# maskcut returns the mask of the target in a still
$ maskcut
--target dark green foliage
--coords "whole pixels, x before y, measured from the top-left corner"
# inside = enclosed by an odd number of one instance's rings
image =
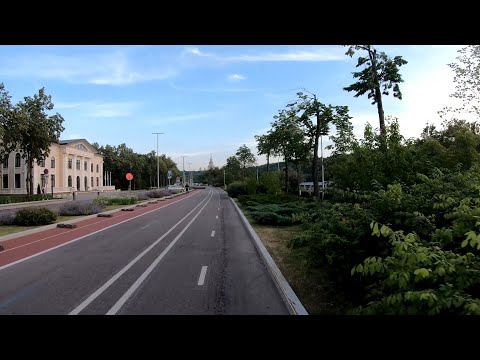
[[[247,194],[250,195],[254,195],[256,194],[257,186],[257,182],[255,178],[249,178],[247,181],[246,186],[247,190]]]
[[[16,216],[16,215],[17,214],[13,213],[0,212],[0,225],[10,225],[14,224]]]
[[[229,184],[227,188],[227,192],[230,197],[235,198],[240,196],[241,195],[246,195],[247,193],[247,187],[245,183],[241,182],[234,182],[230,184]]]
[[[46,195],[42,195],[34,194],[29,200],[28,195],[0,195],[0,204],[4,204],[15,203],[31,201],[39,201],[41,200],[52,199],[52,195],[50,194],[51,195],[44,194]]]
[[[55,222],[57,218],[57,213],[49,209],[45,208],[26,208],[20,210],[16,212],[15,224],[22,226],[31,226],[46,225],[51,224]]]

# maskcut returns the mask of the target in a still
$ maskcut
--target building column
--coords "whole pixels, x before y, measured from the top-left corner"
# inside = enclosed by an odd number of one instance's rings
[[[77,156],[75,153],[73,156],[73,164],[72,162],[73,174],[72,185],[76,192],[77,190],[78,192],[77,185],[77,172],[76,168]]]
[[[84,178],[85,176],[84,163],[85,159],[82,155],[80,158],[81,176],[80,187],[82,191],[86,191]]]
[[[64,160],[63,158],[64,165],[63,169],[64,183],[64,187],[68,187],[68,153],[66,152],[62,155],[64,155]],[[60,165],[60,160],[59,163]]]

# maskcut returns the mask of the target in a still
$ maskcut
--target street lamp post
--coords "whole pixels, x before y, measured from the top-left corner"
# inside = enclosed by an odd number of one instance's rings
[[[185,157],[188,157],[186,156],[181,156],[183,160],[183,166],[182,164],[183,168],[183,186],[185,186],[185,172],[184,161]]]
[[[226,189],[226,173],[225,168],[223,172],[224,174],[224,189]]]
[[[190,165],[193,163],[189,162],[188,161],[189,169],[189,184],[191,187],[192,183],[192,175]]]
[[[158,189],[160,188],[159,183],[159,172],[160,174],[159,167],[159,158],[158,141],[159,137],[158,136],[160,134],[164,134],[163,132],[159,132],[157,133],[151,133],[157,135],[157,190]]]

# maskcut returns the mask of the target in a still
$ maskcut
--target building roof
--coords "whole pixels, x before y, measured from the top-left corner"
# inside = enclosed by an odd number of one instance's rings
[[[95,149],[89,141],[84,138],[80,138],[81,139],[79,139],[59,140],[59,144],[62,145],[66,145],[78,142],[85,142],[93,151],[96,155],[103,156]]]

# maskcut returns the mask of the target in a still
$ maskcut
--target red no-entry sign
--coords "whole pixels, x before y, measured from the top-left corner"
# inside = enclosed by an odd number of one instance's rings
[[[126,179],[130,181],[133,179],[133,174],[129,173],[126,174]]]

